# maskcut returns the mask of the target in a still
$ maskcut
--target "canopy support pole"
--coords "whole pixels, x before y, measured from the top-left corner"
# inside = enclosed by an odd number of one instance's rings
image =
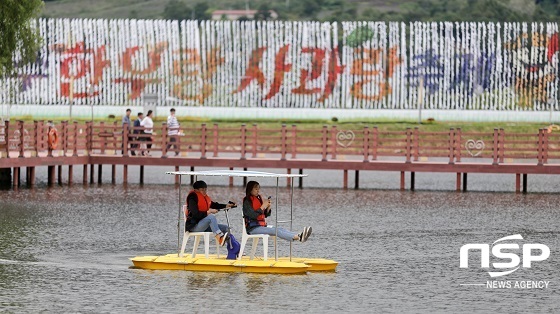
[[[181,248],[180,243],[180,230],[181,210],[182,210],[181,193],[182,177],[183,176],[179,175],[179,209],[178,213],[177,230],[177,240],[178,252],[178,256],[179,258],[181,251],[180,253]]]
[[[293,200],[294,184],[291,184],[290,203],[290,231],[293,231]],[[290,263],[292,260],[292,247],[293,241],[291,241],[290,244],[290,253],[289,258],[290,256]]]
[[[279,181],[279,177],[277,177],[276,180],[276,186],[275,205],[275,220],[276,218],[275,225],[275,235],[277,240],[278,238],[278,197]],[[275,251],[275,261],[278,261],[278,253],[277,244],[278,240],[274,241]]]

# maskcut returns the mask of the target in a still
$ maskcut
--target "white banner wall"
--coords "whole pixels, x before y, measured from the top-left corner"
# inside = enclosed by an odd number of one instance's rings
[[[21,64],[18,54],[13,55],[18,74],[0,79],[0,104],[139,106],[148,97],[159,105],[223,107],[312,108],[353,109],[408,109],[537,111],[558,110],[558,23],[478,23],[418,22],[407,24],[395,22],[349,22],[337,23],[269,21],[201,21],[56,19],[40,19],[35,23],[44,41],[36,61],[32,64]]]

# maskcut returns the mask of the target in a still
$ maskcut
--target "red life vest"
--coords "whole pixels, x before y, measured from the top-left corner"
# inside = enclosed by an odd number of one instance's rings
[[[197,202],[198,211],[203,212],[207,212],[210,208],[211,202],[211,198],[207,195],[205,195],[198,191],[194,190],[193,190],[191,191],[190,191],[187,197],[194,193],[196,194],[198,203]],[[189,216],[188,201],[187,203],[187,210],[185,214],[186,214],[187,220],[189,220]]]
[[[258,215],[257,219],[255,220],[248,218],[245,219],[246,225],[246,227],[248,231],[253,228],[260,226],[266,227],[267,225],[265,219],[265,215],[263,210],[263,213]],[[259,210],[263,203],[263,202],[260,196],[251,196],[253,195],[249,196],[249,200],[251,201],[252,207],[255,211]]]

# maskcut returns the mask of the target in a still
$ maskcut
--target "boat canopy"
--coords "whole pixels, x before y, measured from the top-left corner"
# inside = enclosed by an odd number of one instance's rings
[[[266,172],[254,171],[223,170],[210,170],[208,171],[170,171],[165,174],[184,176],[182,175],[197,176],[216,176],[239,177],[258,177],[279,178],[283,178],[306,177],[308,174],[282,174]]]
[[[282,178],[287,178],[306,177],[306,174],[283,174],[255,171],[245,171],[247,170],[240,171],[224,169],[224,170],[192,171],[169,171],[165,173],[167,174],[179,176],[179,207],[178,212],[177,235],[178,257],[181,251],[180,246],[180,238],[181,230],[180,225],[182,221],[181,214],[183,210],[183,202],[181,192],[181,184],[182,176],[194,176],[195,180],[199,176],[211,176],[234,177],[252,177],[271,178],[275,178],[276,180],[275,208],[278,208],[278,201],[279,179]],[[294,184],[291,185],[290,204],[290,220],[282,221],[278,221],[278,211],[275,211],[275,223],[276,227],[280,223],[290,223],[290,230],[292,229],[293,213],[293,194]],[[278,256],[277,241],[274,241],[275,257],[275,261],[278,261]],[[290,262],[292,257],[292,244],[290,241]],[[275,234],[277,237],[277,229]]]

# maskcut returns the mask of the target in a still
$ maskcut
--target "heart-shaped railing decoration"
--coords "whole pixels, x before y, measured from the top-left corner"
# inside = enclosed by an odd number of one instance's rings
[[[483,151],[485,147],[485,143],[481,140],[477,140],[477,141],[470,139],[465,143],[465,147],[467,151],[472,157],[476,157],[480,155]]]
[[[351,145],[355,138],[355,134],[351,131],[339,131],[336,136],[337,142],[339,146],[344,147],[348,147]]]

